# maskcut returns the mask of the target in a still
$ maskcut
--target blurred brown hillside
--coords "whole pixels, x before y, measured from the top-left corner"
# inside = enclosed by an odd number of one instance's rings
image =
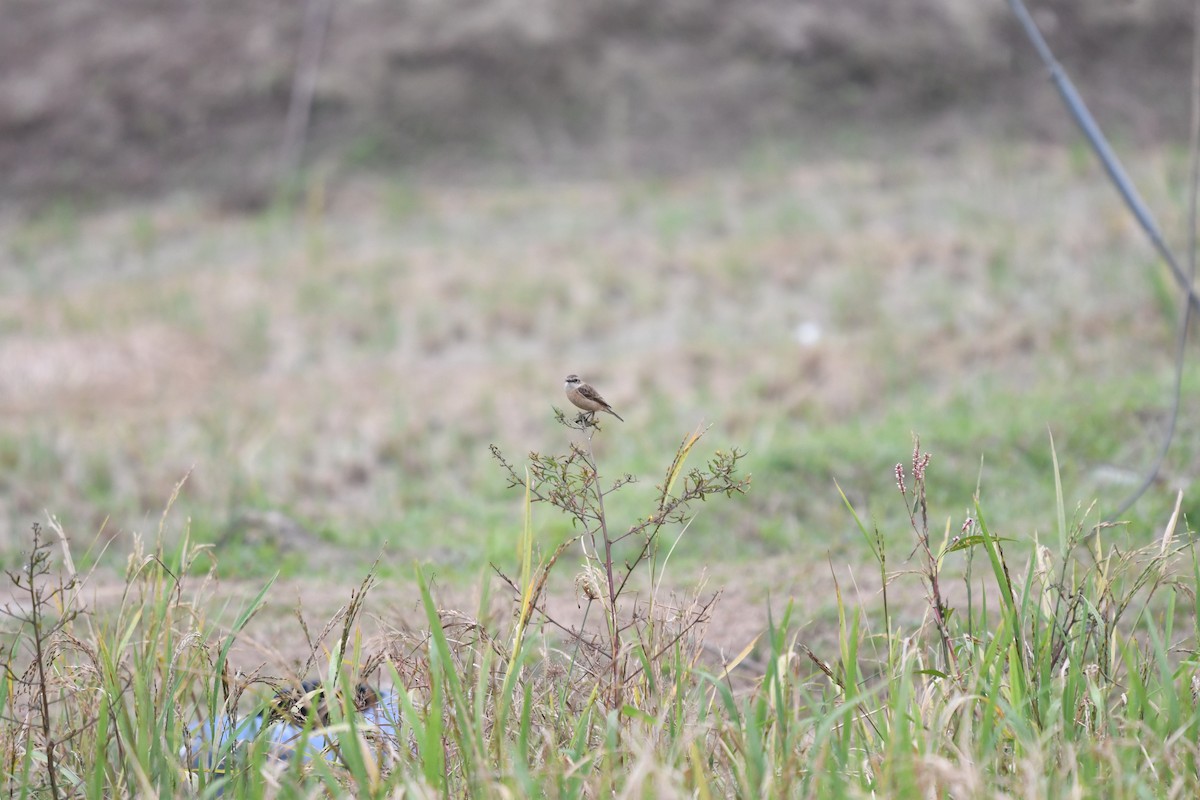
[[[956,120],[1003,133],[1059,135],[1068,127],[1003,0],[336,0],[316,93],[308,157],[345,167],[387,165],[436,170],[490,162],[574,170],[683,166],[730,152],[756,136],[797,134],[798,126],[860,124],[878,129],[880,121]],[[69,193],[150,192],[182,186],[228,189],[269,176],[279,147],[303,24],[306,0],[0,0],[0,191],[8,201]],[[1186,115],[1192,4],[1183,0],[1057,0],[1030,3],[1054,46],[1106,126],[1147,138],[1178,135]]]

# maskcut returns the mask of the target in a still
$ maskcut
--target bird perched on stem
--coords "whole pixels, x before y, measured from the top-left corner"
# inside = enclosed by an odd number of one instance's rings
[[[597,390],[590,385],[581,381],[578,375],[572,374],[565,379],[565,389],[567,397],[572,404],[586,412],[593,418],[596,412],[603,411],[611,414],[623,422],[623,418],[604,400]]]

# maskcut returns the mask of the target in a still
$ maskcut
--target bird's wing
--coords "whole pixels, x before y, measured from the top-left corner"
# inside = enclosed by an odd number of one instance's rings
[[[597,391],[589,385],[583,384],[579,386],[578,392],[586,398],[606,407],[609,405]]]

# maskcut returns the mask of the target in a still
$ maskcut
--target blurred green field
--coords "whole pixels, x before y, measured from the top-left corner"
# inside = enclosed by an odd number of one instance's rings
[[[292,8],[71,0],[8,8],[0,55],[0,703],[0,786],[21,797],[780,797],[1127,798],[1200,796],[1200,565],[1195,546],[1200,377],[1189,340],[1176,439],[1138,504],[1118,511],[1157,454],[1172,408],[1181,294],[1073,127],[1008,8],[952,0],[589,4],[300,4]],[[1200,4],[1066,0],[1030,9],[1181,256],[1190,223],[1185,98],[1200,91]],[[589,436],[562,394],[567,373],[594,383],[623,416]]]
[[[82,796],[309,795],[585,796],[653,791],[654,796],[945,796],[1132,797],[1195,793],[1197,712],[1194,498],[1186,491],[1196,470],[1197,373],[1188,366],[1178,436],[1161,476],[1121,524],[1087,535],[1131,490],[1156,451],[1169,411],[1178,294],[1084,150],[1002,142],[900,155],[861,139],[831,155],[766,145],[737,163],[671,178],[428,184],[400,175],[346,181],[312,175],[293,198],[253,217],[235,216],[187,198],[110,209],[63,205],[0,225],[0,559],[9,579],[0,598],[8,665],[0,676],[0,785],[63,795],[48,775]],[[627,421],[605,420],[593,443],[602,484],[634,478],[598,505],[609,531],[554,549],[581,531],[546,502],[527,507],[491,448],[522,474],[531,453],[564,454],[581,435],[555,421],[568,372],[592,381]],[[667,526],[645,551],[625,529],[658,513],[657,488],[682,440],[706,430],[687,466],[738,448],[750,491],[691,495],[699,513],[687,526]],[[280,688],[324,674],[323,697],[371,698],[394,711],[390,740],[347,703],[329,719],[274,723]],[[1182,239],[1185,155],[1167,148],[1140,153],[1128,163],[1172,239]],[[315,727],[339,738],[323,758],[271,754],[272,737],[306,737]],[[238,715],[257,732],[211,749],[196,732]],[[572,479],[539,484],[587,498],[578,461]],[[905,505],[928,494],[928,529]],[[914,434],[933,461],[914,468]],[[909,474],[906,498],[896,490],[897,463]],[[33,557],[31,528],[45,522]]]
[[[1052,527],[1051,432],[1062,466],[1068,508],[1097,501],[1096,517],[1118,504],[1155,451],[1168,408],[1177,293],[1085,150],[1000,141],[900,154],[861,139],[833,153],[764,145],[735,162],[677,177],[568,182],[503,179],[467,186],[425,184],[400,175],[347,181],[310,177],[296,200],[252,217],[231,216],[184,197],[118,210],[56,205],[33,217],[6,220],[0,237],[0,539],[5,565],[13,565],[32,522],[56,514],[80,552],[120,564],[136,534],[152,538],[174,485],[187,478],[163,531],[218,544],[224,577],[317,576],[351,585],[381,551],[384,575],[423,562],[449,584],[474,579],[489,561],[511,562],[521,505],[488,452],[493,443],[518,464],[528,451],[564,452],[571,434],[552,419],[569,371],[595,383],[628,422],[607,424],[598,438],[601,469],[638,478],[609,508],[616,517],[640,512],[683,435],[707,425],[706,448],[744,448],[754,485],[748,497],[709,505],[673,553],[681,584],[711,565],[722,582],[758,571],[784,596],[820,562],[857,564],[867,556],[834,483],[894,542],[912,539],[891,471],[911,454],[914,431],[934,456],[929,485],[939,525],[960,525],[978,485],[994,531],[1021,539]],[[1127,516],[1139,542],[1152,535],[1196,470],[1196,404],[1185,402],[1178,438],[1162,478]],[[1185,153],[1164,148],[1131,155],[1129,166],[1168,233],[1183,238]],[[534,525],[547,548],[571,533],[567,521],[539,508]]]

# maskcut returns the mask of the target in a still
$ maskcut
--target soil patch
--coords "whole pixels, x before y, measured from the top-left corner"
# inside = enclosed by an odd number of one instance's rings
[[[504,169],[582,172],[684,168],[735,152],[757,137],[781,134],[807,143],[839,140],[847,123],[870,128],[953,119],[954,124],[1053,135],[1070,129],[1005,4],[965,4],[952,0],[820,0],[804,3],[770,0],[732,4],[711,0],[636,0],[566,4],[488,0],[476,2],[334,4],[316,84],[307,156],[334,169],[396,167],[449,174],[501,163]],[[133,192],[154,193],[188,187],[214,190],[232,201],[251,199],[272,181],[303,38],[306,3],[159,0],[20,0],[6,5],[0,52],[0,194],[26,202],[64,196],[75,202]],[[1191,44],[1191,5],[1181,0],[1132,3],[1071,0],[1038,11],[1040,23],[1100,117],[1135,136],[1156,137],[1183,131]]]

